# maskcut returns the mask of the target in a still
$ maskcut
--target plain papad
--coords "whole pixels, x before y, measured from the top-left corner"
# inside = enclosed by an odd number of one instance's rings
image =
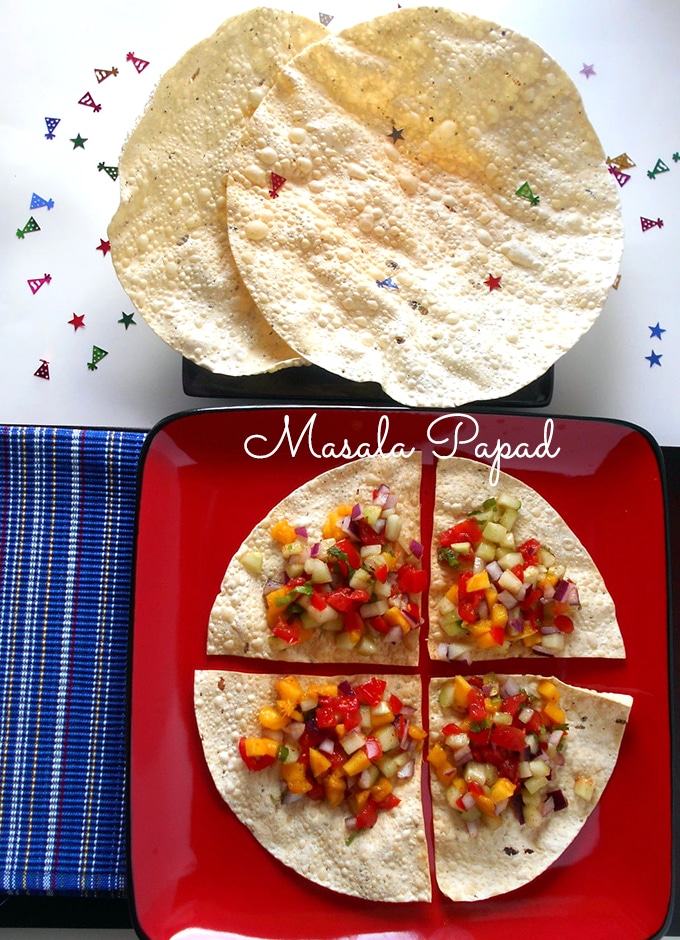
[[[625,648],[613,600],[594,561],[581,541],[544,497],[520,480],[500,470],[493,487],[490,482],[491,467],[473,460],[455,457],[437,463],[431,556],[428,647],[432,658],[442,660],[486,660],[531,656],[625,658]]]
[[[247,534],[229,561],[209,617],[207,652],[300,662],[354,662],[413,665],[419,661],[420,601],[425,575],[414,552],[422,554],[420,518],[421,454],[417,451],[409,456],[379,456],[360,458],[317,475],[284,498]],[[389,537],[392,529],[399,531],[395,538]]]
[[[344,894],[378,901],[401,902],[431,899],[429,866],[421,800],[421,757],[412,776],[395,787],[401,801],[392,810],[380,812],[376,825],[350,838],[345,819],[349,812],[343,807],[304,798],[287,804],[282,798],[281,772],[278,763],[253,772],[247,768],[238,752],[240,738],[259,733],[258,710],[273,697],[275,677],[213,670],[195,672],[195,712],[205,757],[217,791],[235,815],[274,857],[315,883]],[[419,677],[385,676],[390,691],[415,708],[414,718],[420,719],[421,689]],[[304,676],[301,682],[340,683],[342,678]]]
[[[467,402],[509,395],[541,376],[593,325],[615,280],[624,246],[619,192],[574,82],[537,44],[508,28],[439,7],[398,9],[309,45],[283,68],[253,114],[233,152],[227,181],[227,211],[230,245],[241,276],[265,318],[301,357],[345,378],[379,383],[394,400],[412,406],[448,408]]]
[[[125,291],[150,327],[172,348],[205,369],[234,376],[273,371],[282,366],[301,363],[301,359],[264,320],[240,279],[229,247],[225,206],[225,181],[231,150],[245,123],[273,81],[279,67],[308,44],[326,35],[326,28],[304,17],[263,7],[229,18],[215,33],[190,49],[161,79],[144,112],[125,143],[119,161],[120,205],[108,228],[114,268]]]
[[[470,832],[470,812],[456,805],[457,791],[447,800],[447,785],[441,782],[431,762],[431,789],[433,813],[436,880],[443,893],[455,901],[474,901],[509,892],[529,882],[545,871],[576,838],[595,808],[614,770],[633,700],[629,695],[575,688],[554,678],[517,675],[497,677],[501,690],[512,684],[512,694],[519,688],[535,694],[542,682],[555,690],[568,727],[561,743],[552,745],[552,751],[538,749],[537,762],[548,759],[551,775],[546,788],[549,806],[536,812],[535,822],[521,824],[519,814],[528,810],[520,800],[520,807],[509,806],[498,821],[493,819],[493,808],[489,817],[493,825],[486,825],[483,811]],[[430,742],[441,740],[443,727],[449,740],[459,713],[455,708],[442,708],[439,699],[443,686],[451,679],[439,678],[430,683]],[[488,692],[489,677],[479,677],[483,689]],[[465,764],[461,764],[457,774],[465,775]],[[527,772],[520,764],[520,777]]]

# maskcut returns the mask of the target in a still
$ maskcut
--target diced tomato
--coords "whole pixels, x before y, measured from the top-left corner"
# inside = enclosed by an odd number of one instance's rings
[[[402,711],[403,705],[400,699],[396,695],[390,694],[388,702],[390,709],[394,715],[398,715]]]
[[[462,620],[468,623],[475,623],[478,618],[476,608],[474,603],[467,601],[462,603],[459,599],[458,608],[459,614]]]
[[[392,624],[389,623],[384,616],[381,615],[371,618],[367,621],[370,626],[379,633],[384,635],[390,632],[392,628]]]
[[[363,545],[384,545],[386,541],[386,536],[382,533],[377,533],[369,523],[361,517],[357,522],[359,538]]]
[[[471,745],[475,747],[483,747],[489,743],[491,736],[491,726],[476,730],[469,730],[468,735]]]
[[[509,696],[501,703],[501,712],[507,713],[515,717],[526,702],[526,695],[524,692],[520,692]]]
[[[462,733],[462,730],[458,724],[452,722],[445,725],[442,729],[442,734],[446,737],[453,735]]]
[[[331,700],[318,704],[315,714],[317,726],[321,729],[335,727],[339,722],[340,717],[332,701]]]
[[[318,611],[324,610],[327,606],[327,602],[324,595],[320,590],[313,590],[311,597],[311,606]]]
[[[471,722],[477,722],[485,720],[487,716],[485,697],[481,689],[473,687],[468,691],[468,714]]]
[[[399,799],[394,792],[390,792],[381,800],[380,805],[381,810],[389,810],[394,808],[401,803],[400,797]]]
[[[535,607],[540,601],[543,596],[543,592],[540,588],[536,587],[528,591],[524,598],[520,603],[520,609],[523,611],[528,611]]]
[[[520,552],[524,560],[525,564],[535,564],[537,554],[542,545],[536,538],[530,538],[517,547],[517,551]]]
[[[572,619],[565,615],[559,615],[554,619],[554,624],[561,633],[570,634],[574,631],[574,624]]]
[[[360,556],[352,542],[348,539],[341,539],[335,543],[337,547],[347,556],[347,562],[352,569],[357,570],[361,567],[361,560]]]
[[[356,687],[355,691],[360,702],[367,705],[373,706],[378,704],[381,700],[387,685],[386,681],[376,677],[372,677],[364,683]]]
[[[526,745],[525,733],[523,729],[510,725],[496,725],[492,727],[491,736],[491,743],[498,747],[514,752],[522,752]]]
[[[300,620],[295,618],[290,621],[286,621],[283,617],[279,617],[272,629],[271,633],[290,645],[295,645],[307,639],[313,634],[313,630],[307,630],[303,628]]]
[[[360,831],[368,828],[372,828],[377,822],[378,806],[373,797],[369,797],[364,806],[356,816],[356,829]]]
[[[382,756],[383,751],[379,741],[374,736],[368,736],[366,740],[365,749],[367,757],[372,761],[376,760]]]
[[[355,610],[361,605],[370,601],[370,594],[366,591],[362,589],[353,590],[348,587],[343,587],[330,592],[325,595],[326,603],[339,612],[343,612]]]
[[[358,610],[348,610],[343,613],[343,623],[345,631],[349,632],[358,631],[362,631],[364,626],[364,622]]]
[[[427,573],[422,569],[414,565],[408,563],[401,566],[397,574],[397,585],[400,592],[408,594],[417,594],[421,593],[425,590],[427,583]]]
[[[505,626],[496,625],[491,627],[489,632],[491,635],[495,644],[499,646],[503,645],[505,638]]]
[[[325,787],[322,783],[314,782],[310,790],[306,792],[305,796],[313,800],[320,802],[324,800],[326,795]]]
[[[254,756],[248,756],[246,752],[246,737],[244,736],[239,739],[238,747],[240,755],[247,768],[252,771],[260,770],[272,765],[275,762],[276,758],[270,755]]]
[[[374,572],[375,578],[381,583],[385,583],[388,573],[388,569],[386,563],[378,567]]]
[[[482,541],[482,531],[477,521],[473,518],[469,518],[458,523],[444,532],[439,537],[439,541],[442,546],[448,546],[457,543],[465,542],[469,541],[474,545]]]

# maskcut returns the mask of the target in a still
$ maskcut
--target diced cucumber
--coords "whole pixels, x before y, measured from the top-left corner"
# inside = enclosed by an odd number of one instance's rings
[[[490,521],[484,526],[483,533],[484,539],[489,542],[499,544],[503,538],[507,533],[507,528],[496,522]]]
[[[455,696],[455,688],[454,681],[452,680],[444,683],[440,691],[439,698],[439,703],[442,708],[448,708],[453,705]]]
[[[402,527],[402,518],[398,514],[394,513],[387,517],[385,527],[385,535],[388,541],[397,541]]]
[[[516,497],[507,493],[503,493],[496,498],[497,505],[505,509],[509,508],[518,511],[521,507],[521,501]]]
[[[240,563],[250,572],[257,575],[262,574],[262,569],[263,557],[261,552],[257,551],[245,551],[239,558]]]

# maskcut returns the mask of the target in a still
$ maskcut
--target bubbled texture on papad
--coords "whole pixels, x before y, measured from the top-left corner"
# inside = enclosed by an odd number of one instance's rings
[[[478,900],[511,891],[527,883],[545,871],[572,843],[595,808],[613,772],[633,701],[630,696],[599,692],[570,686],[554,678],[550,678],[561,693],[559,703],[566,713],[569,730],[564,751],[565,762],[554,781],[567,799],[568,806],[548,817],[537,830],[520,825],[511,808],[507,810],[500,828],[494,830],[480,824],[478,836],[471,838],[459,813],[447,805],[444,788],[432,773],[430,781],[433,815],[436,880],[443,893],[454,900]],[[452,717],[444,715],[437,699],[444,679],[435,679],[430,684],[430,734],[436,734]],[[593,779],[595,786],[593,797],[588,802],[574,792],[574,783],[580,777]],[[521,687],[534,690],[542,677],[514,676]]]
[[[618,191],[575,86],[561,68],[529,39],[491,23],[443,9],[400,9],[309,46],[284,69],[251,118],[233,156],[228,180],[227,207],[232,252],[246,284],[270,324],[304,358],[352,380],[378,381],[395,400],[414,406],[443,407],[510,394],[540,376],[588,330],[599,314],[616,275],[622,251],[622,226]],[[539,203],[515,194],[526,185]],[[501,279],[499,290],[485,283],[490,275]],[[272,199],[273,172],[280,179]]]
[[[305,799],[289,805],[280,804],[282,782],[276,765],[254,773],[247,770],[239,755],[238,740],[242,735],[259,735],[258,710],[271,700],[275,678],[268,676],[212,671],[195,672],[195,711],[206,760],[218,792],[237,817],[271,854],[309,880],[343,894],[379,901],[401,902],[431,899],[428,859],[421,798],[421,760],[418,756],[414,777],[397,787],[401,803],[393,810],[379,815],[377,825],[348,844],[343,809]],[[418,677],[384,676],[392,692],[417,709],[415,721],[420,722],[421,685]],[[339,682],[340,678],[305,677],[304,681]]]
[[[411,631],[400,644],[383,643],[375,654],[362,655],[353,650],[338,650],[332,634],[322,630],[309,640],[280,652],[270,647],[263,590],[267,579],[279,580],[283,569],[280,547],[270,536],[270,528],[284,518],[294,527],[302,526],[308,529],[310,543],[321,538],[322,527],[329,513],[339,505],[371,500],[373,489],[385,482],[398,497],[397,511],[402,519],[401,541],[408,545],[411,540],[421,541],[420,509],[421,454],[417,452],[409,457],[376,457],[362,458],[322,473],[297,489],[275,506],[244,540],[229,563],[209,618],[207,650],[208,654],[228,654],[298,662],[353,662],[410,665],[418,664],[420,630]],[[263,559],[262,575],[256,575],[246,569],[238,559],[247,551],[261,552]]]
[[[194,46],[163,76],[146,109],[123,148],[119,164],[121,202],[108,231],[115,271],[137,310],[160,337],[183,356],[208,370],[233,375],[262,373],[302,361],[263,318],[240,279],[228,243],[225,202],[225,183],[231,151],[244,125],[282,65],[306,45],[327,35],[324,27],[297,15],[258,7],[226,21],[212,36]]]
[[[536,538],[556,555],[557,563],[566,565],[566,577],[576,583],[581,607],[573,614],[574,632],[566,637],[565,647],[558,657],[624,658],[625,650],[613,600],[592,558],[586,548],[549,503],[530,486],[500,470],[497,485],[490,486],[490,466],[465,458],[452,458],[438,461],[431,552],[431,569],[429,603],[430,628],[428,642],[431,657],[438,658],[437,646],[452,641],[438,625],[437,605],[452,583],[446,567],[437,561],[438,535],[481,507],[486,499],[505,493],[518,498],[522,504],[513,531],[517,545],[529,538]],[[529,647],[514,642],[508,651],[501,647],[481,649],[471,641],[468,658],[476,661],[517,657],[536,657]]]

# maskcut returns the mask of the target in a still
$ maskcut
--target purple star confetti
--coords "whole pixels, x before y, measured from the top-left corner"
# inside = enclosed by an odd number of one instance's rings
[[[588,79],[591,77],[596,75],[593,64],[589,64],[583,63],[583,68],[581,69],[579,74],[583,75]]]

